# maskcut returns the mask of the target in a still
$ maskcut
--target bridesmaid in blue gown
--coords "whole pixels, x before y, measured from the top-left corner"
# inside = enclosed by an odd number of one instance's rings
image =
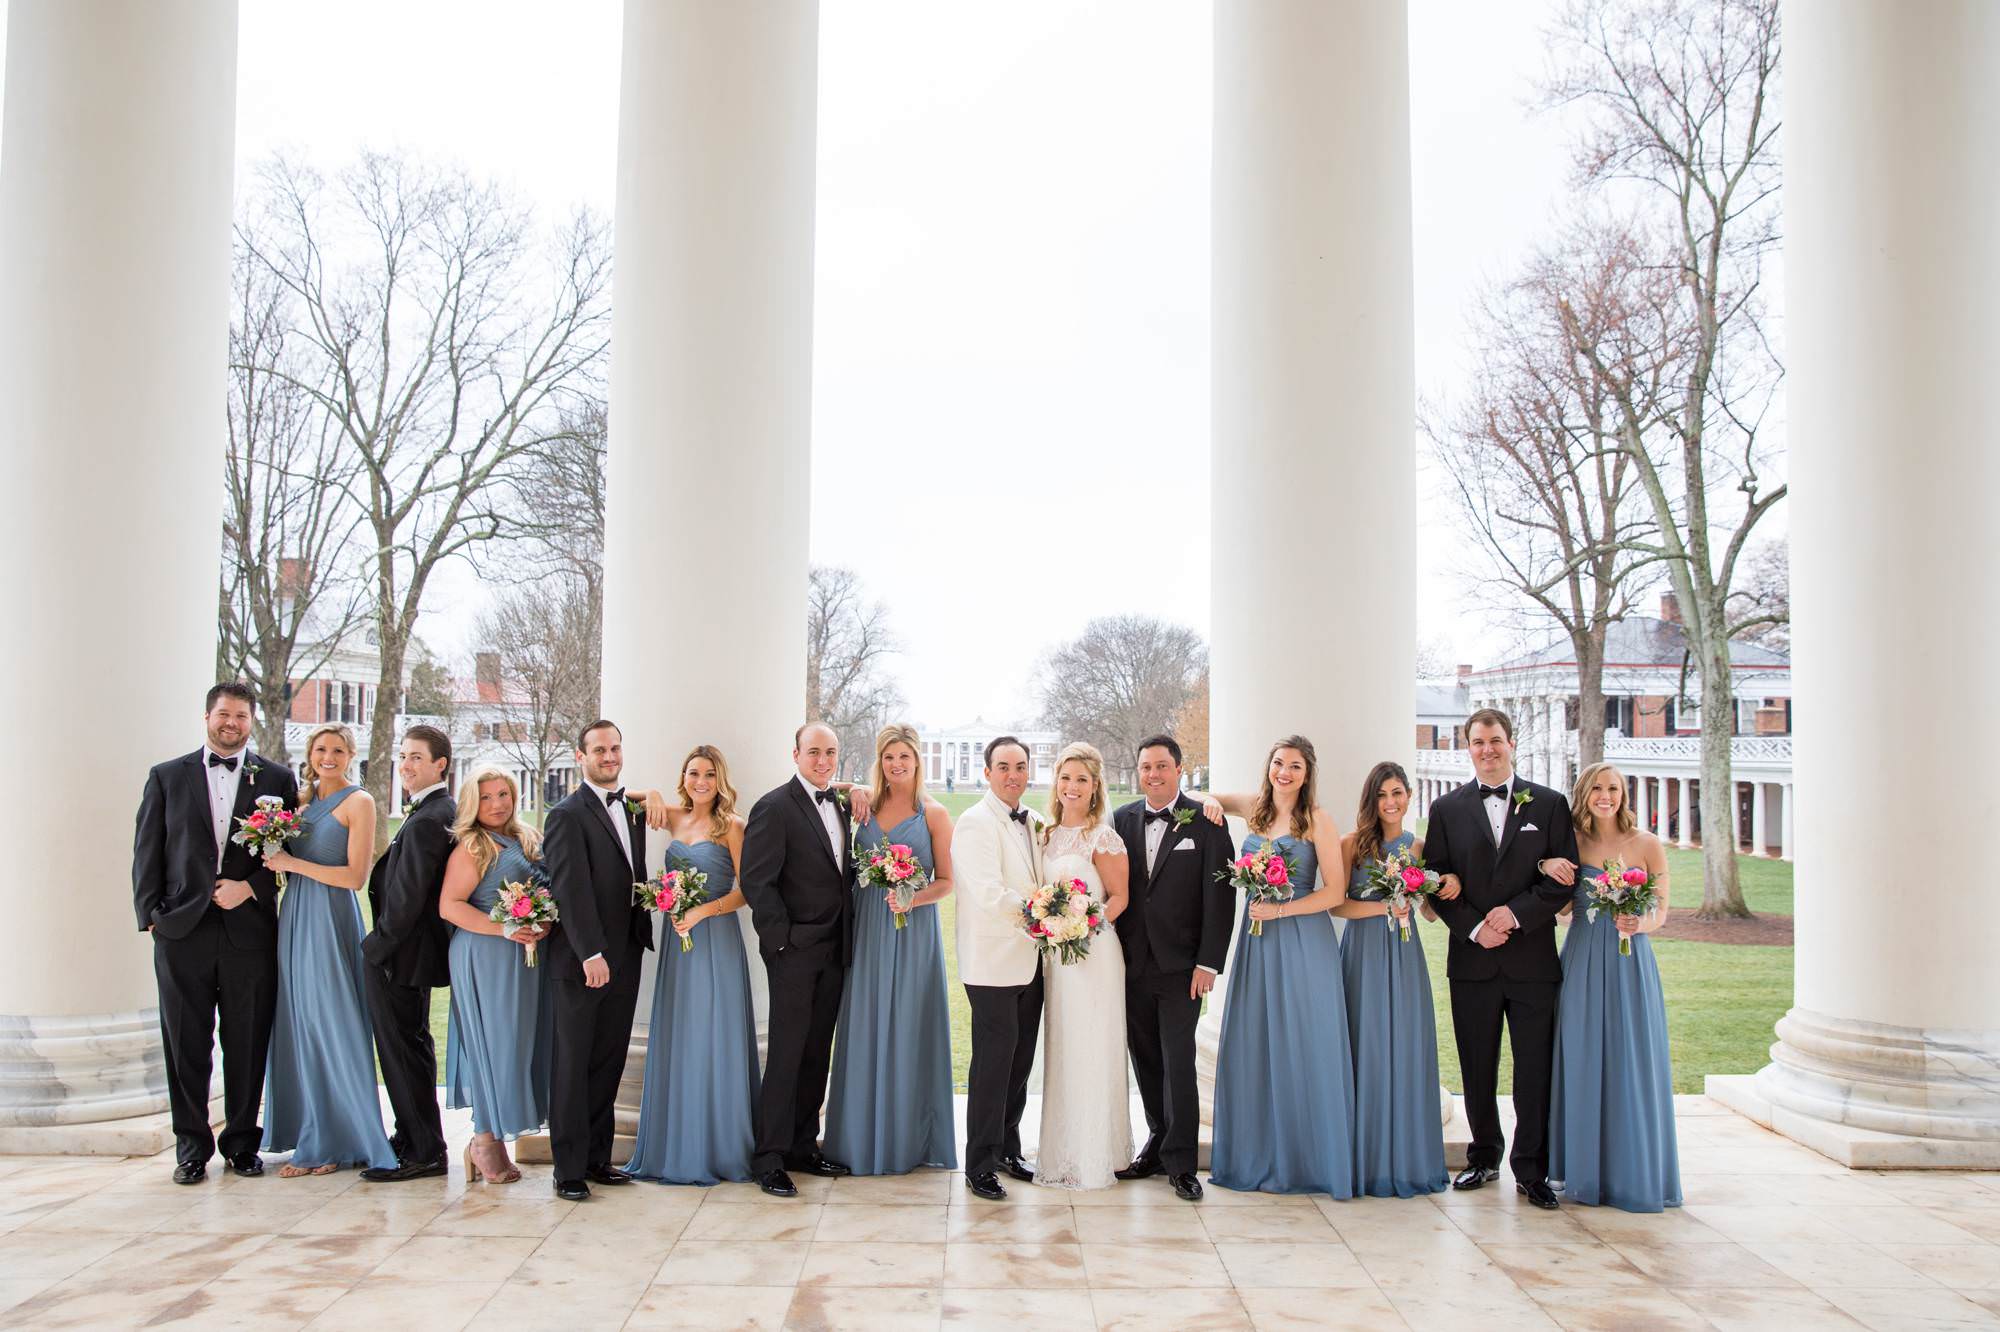
[[[689,864],[705,872],[707,900],[684,916],[677,937],[660,943],[634,1157],[623,1168],[632,1175],[665,1183],[708,1185],[752,1179],[754,1113],[760,1082],[747,956],[737,914],[746,901],[736,881],[744,827],[723,755],[714,746],[700,745],[685,758],[678,783],[679,809],[667,808],[662,819],[672,838],[666,853],[667,865]],[[692,939],[692,949],[683,951],[679,940]]]
[[[916,894],[901,930],[881,890],[856,884],[856,952],[842,997],[826,1112],[824,1150],[829,1157],[847,1163],[857,1175],[904,1173],[920,1166],[956,1168],[958,1157],[954,1125],[949,1011],[941,928],[936,904],[951,893],[950,820],[942,805],[923,794],[917,732],[907,725],[890,725],[878,733],[868,819],[857,826],[856,843],[864,853],[891,844],[908,844],[932,880]]]
[[[1551,1106],[1551,1181],[1569,1201],[1651,1214],[1681,1203],[1671,1064],[1662,987],[1649,935],[1667,916],[1667,862],[1659,838],[1638,828],[1626,798],[1626,779],[1614,766],[1598,762],[1581,773],[1572,802],[1582,869],[1563,861],[1547,861],[1550,877],[1575,886],[1564,947]],[[1657,894],[1656,908],[1645,915],[1586,917],[1591,883],[1609,858],[1648,870]],[[1631,938],[1631,955],[1620,955],[1620,937]]]
[[[539,857],[539,833],[517,819],[518,793],[513,777],[494,766],[473,770],[461,784],[454,830],[457,845],[446,863],[438,913],[454,927],[449,952],[451,985],[445,1080],[446,1105],[472,1109],[474,1134],[465,1156],[466,1182],[512,1183],[521,1177],[507,1153],[506,1142],[541,1129],[547,1120],[553,1021],[547,968],[527,966],[526,947],[545,938],[548,929],[510,930],[488,916],[504,883],[529,881]]]
[[[356,745],[349,728],[331,723],[317,728],[306,739],[308,780],[301,793],[303,834],[264,862],[287,878],[279,903],[278,990],[267,1068],[263,1151],[292,1153],[290,1161],[277,1172],[281,1178],[330,1173],[345,1165],[392,1167],[398,1162],[382,1126],[360,948],[362,925],[358,898],[373,862],[375,808],[372,798],[347,780]]]
[[[1234,948],[1217,1059],[1211,1182],[1226,1189],[1280,1193],[1324,1192],[1342,1200],[1355,1194],[1353,1069],[1338,939],[1329,911],[1346,899],[1346,875],[1337,824],[1315,801],[1316,755],[1306,738],[1291,735],[1272,746],[1261,792],[1254,800],[1241,796],[1212,797],[1219,810],[1245,816],[1249,829],[1240,847],[1246,855],[1273,843],[1294,861],[1294,896],[1285,902],[1248,904]],[[1323,856],[1330,870],[1311,892]],[[1261,937],[1248,933],[1252,921],[1264,921]]]
[[[1409,778],[1399,765],[1383,761],[1371,770],[1363,786],[1355,831],[1342,841],[1345,858],[1352,867],[1348,900],[1333,909],[1345,922],[1341,953],[1356,1089],[1355,1147],[1357,1192],[1372,1196],[1405,1198],[1443,1190],[1448,1182],[1443,1145],[1434,1006],[1421,934],[1412,924],[1408,941],[1401,937],[1402,922],[1393,917],[1369,881],[1369,870],[1388,856],[1407,851],[1420,858],[1423,844],[1402,826],[1410,804]],[[1428,919],[1436,919],[1426,902],[1420,909]]]

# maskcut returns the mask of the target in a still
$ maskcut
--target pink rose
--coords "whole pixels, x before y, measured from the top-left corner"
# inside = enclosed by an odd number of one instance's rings
[[[525,897],[515,898],[510,909],[510,913],[513,917],[522,918],[529,916],[533,913],[533,903]]]
[[[248,816],[246,821],[249,827],[256,829],[263,829],[269,821],[268,815],[262,812],[257,812]]]
[[[1647,874],[1643,869],[1636,867],[1626,869],[1623,875],[1623,882],[1628,885],[1636,886],[1644,884],[1647,880]]]
[[[1404,868],[1401,872],[1401,878],[1406,887],[1412,890],[1419,890],[1425,885],[1425,872],[1420,869],[1412,866]]]
[[[1241,870],[1245,870],[1253,868],[1255,860],[1254,854],[1245,854],[1234,862],[1234,868]]]
[[[892,844],[888,849],[892,856],[907,858],[912,855],[912,848],[904,844]]]
[[[1264,882],[1270,886],[1286,886],[1290,883],[1286,864],[1282,857],[1273,856],[1267,863],[1264,870]]]

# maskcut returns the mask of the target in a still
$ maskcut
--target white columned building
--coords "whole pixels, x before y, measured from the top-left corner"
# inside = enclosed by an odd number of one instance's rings
[[[625,733],[628,781],[673,790],[682,756],[696,743],[715,743],[727,757],[743,809],[790,773],[793,732],[804,707],[804,599],[808,570],[818,16],[815,3],[737,4],[629,0],[624,9],[618,162],[602,705]],[[635,1126],[652,989],[650,954],[619,1113],[621,1132]],[[761,1027],[768,1001],[747,910],[742,912]],[[650,839],[656,866],[665,848],[657,835]],[[726,589],[705,575],[726,569]]]
[[[1794,0],[1786,5],[1786,287],[1789,303],[1790,529],[1798,704],[1805,717],[1793,779],[1800,792],[1795,1006],[1779,1023],[1771,1064],[1751,1079],[1710,1078],[1712,1094],[1846,1164],[2000,1168],[2000,897],[1978,872],[1941,902],[1935,862],[1885,852],[1885,824],[1858,788],[1936,774],[1963,745],[1963,720],[1946,706],[1908,707],[1910,698],[1948,698],[1965,662],[1991,661],[2000,649],[2000,536],[1990,510],[2000,490],[2000,448],[1986,386],[2000,350],[2000,88],[2000,8],[1977,0],[1939,0],[1920,15],[1859,0]],[[2000,797],[1991,781],[1943,782],[1928,818],[1937,828],[1985,830],[2000,820]]]
[[[1353,799],[1344,789],[1377,761],[1410,753],[1415,702],[1414,598],[1406,532],[1415,501],[1413,320],[1407,12],[1401,0],[1232,0],[1214,9],[1212,217],[1212,786],[1254,790],[1270,743],[1294,731],[1314,741],[1330,808]],[[1211,1090],[1226,974],[1200,1030],[1204,1104]],[[1369,650],[1355,651],[1350,610],[1367,606]],[[1303,571],[1295,581],[1271,577],[1273,542],[1286,546],[1285,567]],[[1270,626],[1287,625],[1286,650],[1271,651]],[[1339,522],[1318,508],[1339,496]]]
[[[227,362],[237,23],[234,0],[196,0],[171,6],[132,2],[13,5],[6,33],[4,156],[0,161],[0,549],[15,574],[13,646],[0,656],[6,748],[22,760],[0,768],[0,801],[14,827],[44,832],[18,838],[8,861],[7,925],[14,942],[0,984],[0,1152],[152,1152],[171,1144],[151,947],[133,916],[126,834],[151,764],[194,750],[202,741],[202,697],[213,676],[220,498],[218,446]],[[104,825],[72,836],[44,835],[82,817]],[[87,779],[62,772],[63,758],[87,767]]]

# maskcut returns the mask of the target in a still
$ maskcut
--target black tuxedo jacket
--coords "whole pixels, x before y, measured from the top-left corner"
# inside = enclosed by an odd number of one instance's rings
[[[842,850],[838,858],[833,854],[815,800],[795,777],[758,799],[748,818],[743,839],[741,886],[751,909],[760,952],[767,960],[789,948],[813,963],[837,958],[843,968],[851,961],[853,914],[852,829],[846,804],[837,803]]]
[[[240,947],[275,946],[278,891],[273,874],[247,849],[231,841],[224,844],[219,874],[204,751],[198,751],[154,766],[149,773],[136,821],[132,876],[137,927],[143,932],[151,925],[162,938],[177,939],[187,937],[210,907],[217,878],[244,880],[252,887],[254,899],[222,914],[229,940]],[[297,805],[297,781],[290,769],[246,750],[241,753],[244,769],[227,835],[233,836],[239,819],[253,811],[258,796],[279,796],[289,808]]]
[[[386,969],[396,984],[421,988],[449,986],[449,926],[439,915],[439,902],[446,863],[453,847],[452,829],[457,804],[447,790],[435,790],[409,811],[386,852],[374,866],[367,884],[373,928],[362,941],[363,956],[370,964]]]
[[[581,785],[548,813],[544,827],[543,856],[560,917],[547,943],[553,979],[581,979],[583,960],[600,953],[611,966],[636,965],[637,950],[654,948],[652,915],[635,900],[635,885],[646,878],[646,825],[621,804],[613,809],[588,785]],[[630,838],[631,860],[627,860],[612,819],[623,819]]]
[[[1570,806],[1562,794],[1515,777],[1501,838],[1496,848],[1476,781],[1452,790],[1433,803],[1424,839],[1424,858],[1427,868],[1459,876],[1463,891],[1456,900],[1429,899],[1450,933],[1446,975],[1455,980],[1559,981],[1561,977],[1553,924],[1556,913],[1569,901],[1573,890],[1539,874],[1537,862],[1549,858],[1577,859],[1577,845]],[[1496,905],[1506,905],[1519,921],[1519,926],[1499,948],[1487,949],[1469,939],[1474,926]],[[1524,805],[1511,797],[1524,789],[1531,797]]]
[[[1225,963],[1234,921],[1234,890],[1216,874],[1227,869],[1235,850],[1227,828],[1208,822],[1195,802],[1181,793],[1173,808],[1194,812],[1185,826],[1166,829],[1152,873],[1147,874],[1143,799],[1126,804],[1115,812],[1113,824],[1125,845],[1129,861],[1129,902],[1115,923],[1129,973],[1148,962],[1161,973],[1186,972],[1199,965],[1220,973]]]

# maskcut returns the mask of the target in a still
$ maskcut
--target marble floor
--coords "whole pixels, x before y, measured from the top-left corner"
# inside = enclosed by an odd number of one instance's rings
[[[349,1173],[290,1181],[216,1176],[197,1188],[171,1184],[171,1159],[0,1158],[0,1327],[624,1328],[1484,1328],[1924,1328],[2000,1326],[2000,1175],[1849,1173],[1701,1097],[1681,1097],[1678,1122],[1687,1206],[1655,1217],[1575,1206],[1540,1214],[1507,1187],[1405,1201],[1246,1196],[1211,1188],[1201,1205],[1183,1204],[1158,1180],[1078,1196],[1014,1185],[1005,1204],[972,1200],[955,1174],[802,1182],[802,1197],[779,1203],[742,1184],[705,1190],[642,1185],[606,1191],[579,1207],[552,1198],[546,1167],[528,1167],[520,1184],[466,1186],[462,1178],[371,1187]]]

